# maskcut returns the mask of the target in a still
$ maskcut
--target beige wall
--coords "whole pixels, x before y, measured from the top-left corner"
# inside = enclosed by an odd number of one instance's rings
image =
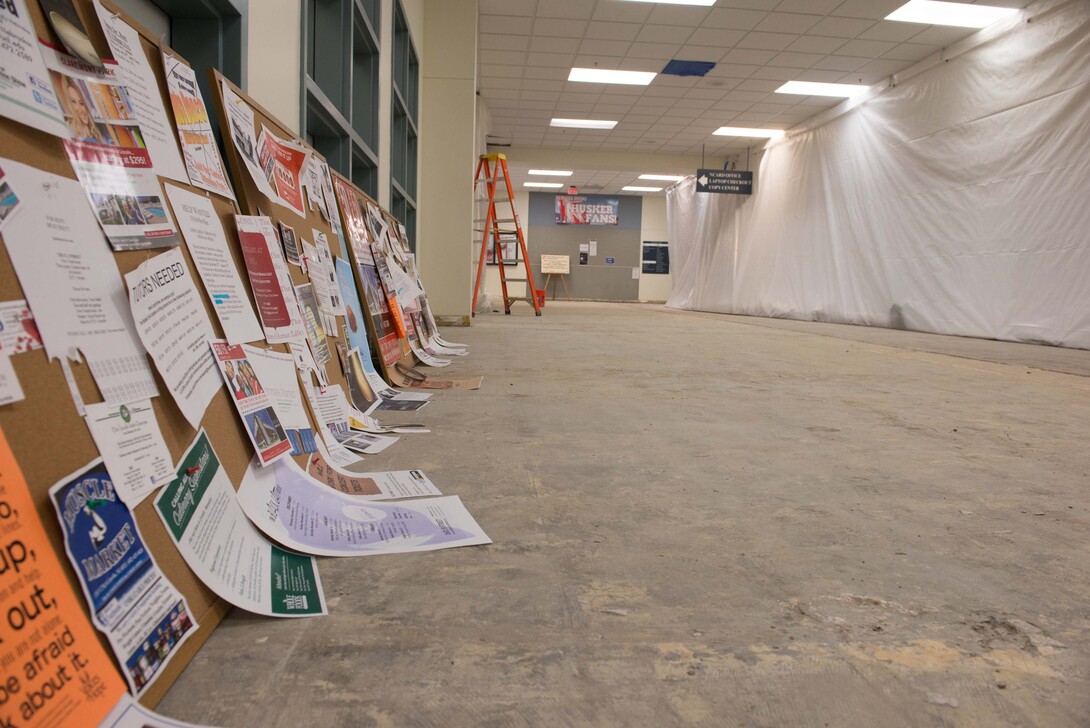
[[[477,0],[424,0],[424,51],[422,55],[422,103],[420,127],[420,176],[418,202],[418,252],[421,274],[433,309],[438,317],[449,323],[469,323],[472,293],[471,260],[473,217],[474,213],[472,175],[477,158],[476,138]]]
[[[641,241],[669,241],[666,216],[666,197],[661,195],[648,195],[643,198]],[[641,274],[639,285],[639,300],[645,302],[665,303],[672,290],[672,280],[671,275],[650,274]]]
[[[248,94],[297,134],[301,127],[301,21],[302,11],[301,0],[263,0],[248,3],[247,49],[245,88]]]

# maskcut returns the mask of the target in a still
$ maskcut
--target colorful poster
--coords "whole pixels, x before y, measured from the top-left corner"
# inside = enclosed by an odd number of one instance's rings
[[[0,46],[4,50],[0,55],[0,114],[32,128],[64,138],[71,135],[64,118],[64,113],[50,83],[40,50],[36,31],[24,0],[7,0],[0,4]]]
[[[386,367],[391,367],[401,358],[402,354],[395,322],[389,308],[387,299],[383,290],[376,267],[371,265],[359,265],[357,269],[360,275],[363,293],[371,317],[381,356]]]
[[[492,543],[486,535],[456,496],[402,501],[391,503],[363,499],[334,490],[308,476],[292,459],[267,468],[249,466],[238,493],[239,502],[249,518],[273,540],[302,553],[327,556],[345,556],[417,552]]]
[[[181,240],[167,211],[150,153],[146,148],[144,131],[138,124],[137,115],[127,89],[116,75],[117,65],[94,66],[48,47],[43,47],[42,51],[54,90],[67,110],[66,116],[73,138],[64,142],[69,159],[101,226],[115,250],[176,246]]]
[[[282,203],[302,217],[306,218],[306,211],[303,200],[302,183],[303,172],[310,156],[309,151],[294,143],[281,139],[263,126],[257,145],[258,161],[265,177],[277,193],[273,200]]]
[[[314,431],[302,403],[296,366],[292,355],[261,348],[243,345],[243,349],[248,360],[278,415],[282,425],[292,446],[292,456],[315,452],[317,448]]]
[[[233,259],[221,220],[214,207],[211,199],[168,184],[166,190],[196,268],[229,343],[234,344],[247,343],[264,339],[263,331],[254,311]]]
[[[266,339],[270,343],[284,343],[303,340],[306,334],[304,322],[296,298],[290,275],[276,231],[269,217],[236,215],[235,219],[241,247]]]
[[[332,180],[336,198],[343,218],[348,240],[355,256],[357,265],[373,264],[365,217],[360,205],[359,197],[349,183],[338,177]]]
[[[170,98],[188,174],[193,185],[231,199],[235,199],[221,159],[203,98],[193,69],[174,56],[164,53],[163,61]]]
[[[235,94],[224,78],[221,84],[221,90],[225,112],[230,130],[230,138],[259,193],[270,200],[277,201],[277,196],[259,164],[257,152],[258,145],[255,135],[255,115],[250,105]]]
[[[183,558],[196,575],[217,595],[235,606],[257,614],[279,617],[301,617],[328,614],[315,559],[285,551],[271,543],[251,524],[241,509],[233,486],[205,433],[202,429],[179,463],[173,480],[155,500],[155,507]]]
[[[4,242],[41,333],[49,359],[64,357],[78,359],[77,350],[83,352],[105,401],[121,404],[148,399],[159,395],[144,349],[138,339],[127,302],[124,283],[80,187],[75,181],[7,160],[0,160],[0,165],[19,190],[26,191],[18,213],[4,229]]]
[[[208,344],[214,333],[191,273],[180,250],[175,249],[145,261],[125,276],[132,313],[140,337],[180,410],[194,429],[198,428],[209,403],[221,387],[216,371],[216,366],[208,350]]]
[[[278,414],[260,381],[242,346],[230,346],[224,341],[212,341],[211,348],[224,380],[227,384],[232,399],[262,465],[266,465],[280,458],[290,455],[293,448]]]
[[[617,225],[619,220],[620,199],[595,195],[583,196],[555,195],[555,223],[560,224],[601,226]]]
[[[7,615],[0,645],[0,698],[0,725],[28,728],[78,728],[99,723],[125,694],[126,686],[108,654],[103,649],[76,596],[40,520],[25,479],[2,431],[0,431],[0,547],[5,568],[0,569],[0,613]]]
[[[154,71],[143,49],[140,34],[119,16],[105,10],[99,1],[95,0],[94,6],[116,65],[116,76],[123,85],[132,109],[143,133],[144,139],[154,164],[156,174],[189,184],[189,179],[178,146],[177,140],[169,121]]]
[[[305,284],[295,287],[296,294],[306,328],[307,340],[315,360],[319,366],[319,376],[321,380],[326,364],[333,360],[319,307],[313,284]]]
[[[69,558],[82,586],[95,626],[107,636],[133,693],[138,696],[155,680],[161,669],[170,662],[177,648],[197,630],[186,601],[160,570],[144,543],[132,513],[118,497],[109,474],[100,459],[62,479],[50,488],[49,494],[58,516]]]

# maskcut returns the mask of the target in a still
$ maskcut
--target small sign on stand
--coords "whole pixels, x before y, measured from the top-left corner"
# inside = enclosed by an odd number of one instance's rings
[[[546,275],[546,280],[544,288],[547,292],[550,283],[553,283],[553,300],[556,301],[556,284],[553,278],[558,278],[564,287],[566,299],[570,301],[570,295],[565,276],[570,273],[570,257],[566,255],[553,255],[543,254],[541,257],[541,273]]]

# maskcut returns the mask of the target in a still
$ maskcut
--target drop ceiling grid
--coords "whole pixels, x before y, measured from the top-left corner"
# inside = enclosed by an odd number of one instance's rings
[[[490,141],[532,147],[699,154],[704,144],[708,154],[735,154],[753,142],[710,135],[721,125],[788,128],[839,102],[835,99],[776,95],[774,91],[787,79],[873,84],[970,34],[970,30],[883,21],[903,0],[721,0],[711,8],[606,0],[480,0],[480,90],[493,117]],[[718,65],[703,79],[659,75],[648,88],[566,82],[570,67],[583,66],[659,72],[670,58],[714,61]],[[546,125],[551,117],[604,118],[620,121],[614,132],[552,129]],[[1025,7],[1026,0],[979,0],[985,4]]]

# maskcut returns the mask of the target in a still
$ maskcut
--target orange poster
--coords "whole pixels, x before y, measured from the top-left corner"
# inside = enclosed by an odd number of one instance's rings
[[[0,681],[0,728],[62,728],[99,725],[127,690],[110,656],[104,650],[69,583],[39,519],[23,475],[4,436],[0,430]]]

